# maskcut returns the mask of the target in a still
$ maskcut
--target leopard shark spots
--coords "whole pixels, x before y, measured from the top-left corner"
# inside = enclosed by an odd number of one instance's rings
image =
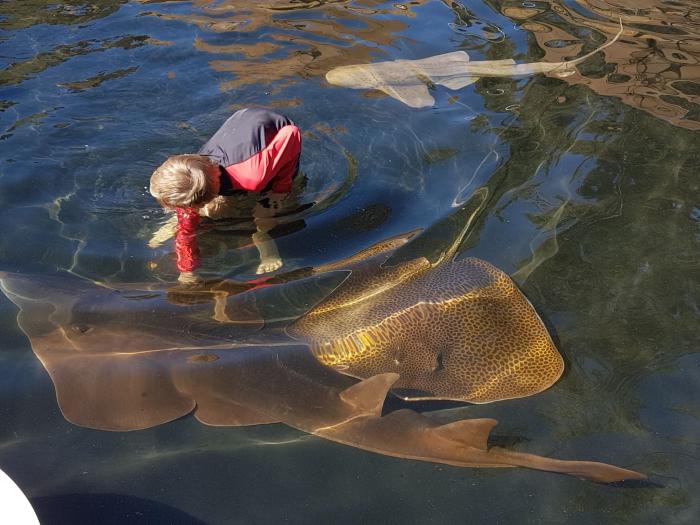
[[[287,329],[294,338],[308,343],[312,352],[320,362],[345,374],[365,379],[381,373],[398,373],[396,387],[405,399],[446,399],[483,403],[533,395],[550,387],[562,375],[564,363],[541,320],[530,303],[507,275],[485,261],[473,257],[431,266],[426,259],[417,259],[396,267],[383,269],[367,264],[354,269],[347,281],[327,298]]]

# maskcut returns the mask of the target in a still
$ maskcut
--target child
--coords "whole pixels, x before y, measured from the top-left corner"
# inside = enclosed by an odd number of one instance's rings
[[[178,155],[169,158],[151,175],[150,192],[162,206],[176,211],[177,220],[175,244],[180,283],[192,283],[198,280],[193,272],[199,265],[199,252],[196,239],[196,232],[201,216],[214,217],[225,204],[224,197],[238,193],[270,191],[276,194],[286,194],[291,190],[292,180],[297,173],[301,146],[300,131],[289,118],[266,109],[245,108],[234,113],[196,154]],[[257,231],[253,236],[253,241],[258,249],[261,261],[256,273],[260,274],[276,270],[283,264],[273,240],[267,233],[275,224],[271,212],[254,214]]]

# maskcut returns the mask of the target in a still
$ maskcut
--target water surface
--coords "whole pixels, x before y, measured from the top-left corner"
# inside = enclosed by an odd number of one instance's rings
[[[153,429],[127,433],[100,432],[70,425],[58,411],[51,381],[16,325],[16,306],[1,297],[0,464],[28,494],[46,523],[106,522],[217,523],[321,522],[348,523],[694,523],[700,514],[697,491],[700,379],[697,346],[700,315],[700,182],[700,10],[692,0],[486,1],[482,2],[274,1],[259,5],[236,0],[177,2],[142,1],[48,2],[33,0],[0,4],[0,228],[0,270],[48,275],[64,269],[86,278],[110,282],[172,282],[176,277],[171,243],[152,250],[146,243],[166,218],[146,190],[151,171],[170,154],[195,151],[234,109],[250,105],[272,106],[292,117],[305,133],[302,166],[306,181],[295,188],[294,203],[274,234],[287,269],[318,265],[347,257],[386,237],[437,224],[480,188],[488,188],[489,202],[460,248],[460,256],[482,257],[512,275],[548,325],[567,364],[565,375],[553,388],[535,397],[482,406],[443,408],[436,417],[496,417],[501,440],[542,455],[613,462],[650,474],[655,486],[609,487],[535,471],[462,469],[384,457],[326,442],[279,425],[238,428],[208,428],[187,417]],[[619,42],[584,63],[571,77],[486,78],[459,91],[434,88],[435,107],[415,110],[377,92],[328,86],[323,74],[339,65],[467,51],[473,60],[511,58],[519,62],[563,60],[592,50],[616,34],[620,16],[626,29]],[[202,235],[205,273],[251,279],[258,257],[249,242],[252,224],[244,214]],[[450,227],[430,243],[416,244],[416,256],[428,254],[450,240]]]

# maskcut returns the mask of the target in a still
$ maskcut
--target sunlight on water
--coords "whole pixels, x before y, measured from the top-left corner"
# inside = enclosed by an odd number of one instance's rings
[[[697,339],[700,305],[698,250],[700,241],[700,9],[694,0],[634,0],[480,1],[273,0],[256,3],[236,0],[51,2],[29,0],[0,3],[0,162],[0,272],[7,272],[0,308],[2,314],[0,464],[29,497],[43,523],[89,523],[110,516],[120,523],[139,512],[151,523],[375,523],[695,523],[700,512],[697,451],[700,422]],[[219,372],[198,386],[187,371],[193,363],[211,371],[236,361],[222,350],[288,345],[283,329],[344,283],[345,269],[386,251],[385,275],[415,275],[455,246],[458,261],[477,256],[510,274],[542,319],[564,361],[564,374],[551,388],[535,396],[483,405],[389,400],[384,411],[412,407],[442,423],[473,418],[499,419],[488,443],[548,457],[602,461],[649,474],[650,483],[608,486],[526,469],[466,469],[383,456],[339,445],[269,421],[242,408],[234,415],[216,410],[233,387]],[[301,171],[272,231],[285,266],[274,276],[255,277],[259,254],[252,243],[254,198],[242,199],[220,220],[208,222],[199,237],[207,286],[188,288],[176,285],[171,219],[148,193],[149,175],[168,155],[196,151],[234,110],[249,106],[267,106],[292,117],[304,133]],[[516,64],[555,63],[578,58],[612,42],[566,74],[490,75],[455,90],[422,75],[417,83],[435,102],[415,109],[381,89],[332,86],[325,74],[338,67],[466,52],[471,63],[512,59]],[[126,358],[105,366],[51,347],[58,326],[66,341],[98,334],[117,342],[114,357],[136,349],[163,350],[164,339],[187,352],[130,364]],[[121,372],[150,386],[123,406],[94,415],[93,427],[143,406],[122,428],[145,428],[134,432],[109,432],[75,425],[91,403],[129,392],[118,379]],[[318,376],[321,387],[340,390],[354,381],[329,370]],[[84,366],[78,376],[59,378],[52,358]],[[167,384],[167,411],[143,426]],[[194,391],[211,410],[192,417]],[[364,340],[348,338],[343,349],[352,357]],[[21,327],[46,346],[36,355]],[[261,380],[250,387],[261,391],[269,368],[252,368]],[[437,350],[433,372],[450,365]],[[437,336],[412,355],[438,347]],[[17,274],[32,275],[22,293]],[[68,395],[80,401],[65,410]]]

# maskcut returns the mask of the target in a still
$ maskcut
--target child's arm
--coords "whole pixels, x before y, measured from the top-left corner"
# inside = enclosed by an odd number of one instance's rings
[[[177,208],[177,230],[175,246],[177,261],[177,268],[181,273],[181,278],[187,282],[191,281],[192,272],[200,265],[200,254],[196,237],[196,231],[200,222],[200,218],[196,209],[192,208]]]

